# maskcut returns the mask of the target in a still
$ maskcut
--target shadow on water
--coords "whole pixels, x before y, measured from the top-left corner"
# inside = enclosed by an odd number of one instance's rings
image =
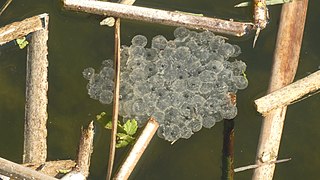
[[[50,13],[49,54],[49,64],[48,149],[48,160],[75,158],[80,132],[80,127],[96,117],[94,116],[104,110],[111,115],[111,106],[103,106],[98,102],[89,98],[86,91],[86,81],[82,76],[83,69],[89,67],[99,68],[101,63],[105,59],[113,57],[113,29],[99,26],[99,17],[82,13],[78,13],[61,10],[61,2],[46,0],[41,1],[31,0],[27,1],[15,0],[0,17],[0,26],[38,14],[46,12]],[[204,129],[187,140],[180,140],[172,145],[155,136],[132,175],[130,179],[160,179],[221,179],[221,155],[223,135],[223,123],[218,123],[211,129]],[[251,48],[253,34],[243,38],[230,38],[231,43],[240,45],[243,52],[239,58],[247,63],[247,76],[249,80],[249,86],[246,90],[237,92],[238,116],[234,119],[235,123],[234,167],[253,164],[259,135],[261,116],[254,111],[252,100],[265,94],[268,84],[277,29],[279,18],[280,6],[270,7],[271,21],[266,30],[261,33],[255,49]],[[319,157],[320,145],[313,140],[320,138],[319,123],[320,96],[316,95],[289,107],[280,150],[279,158],[292,157],[292,161],[277,166],[274,179],[312,179],[318,176]],[[0,156],[20,163],[22,159],[24,106],[26,50],[19,50],[13,43],[0,48],[0,140],[1,144]],[[228,1],[210,0],[196,1],[142,0],[137,1],[137,5],[167,9],[175,9],[208,15],[214,17],[232,18],[238,20],[251,20],[251,9],[236,9],[232,6],[241,1]],[[320,39],[318,18],[320,13],[317,9],[320,5],[319,1],[310,1],[309,9],[305,31],[300,63],[296,79],[301,78],[317,70],[320,64],[318,46]],[[90,179],[104,179],[108,157],[110,132],[96,126],[95,148],[93,153]],[[174,28],[160,25],[122,20],[122,44],[128,45],[135,34],[143,34],[149,39],[158,34],[162,34],[171,40]],[[235,174],[235,179],[250,179],[252,171]],[[127,149],[118,151],[116,159],[116,167],[122,161]],[[5,0],[0,0],[1,5]]]

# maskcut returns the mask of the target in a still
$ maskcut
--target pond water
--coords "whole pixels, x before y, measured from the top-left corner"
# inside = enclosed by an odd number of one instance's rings
[[[86,85],[87,81],[82,76],[83,69],[87,67],[99,68],[102,61],[113,56],[113,29],[99,26],[101,17],[93,15],[62,10],[62,5],[59,1],[45,0],[40,1],[32,0],[14,0],[8,8],[0,17],[0,26],[38,14],[46,12],[50,14],[49,37],[49,75],[48,138],[48,160],[75,158],[80,132],[80,127],[94,119],[96,114],[105,111],[111,116],[111,106],[102,105],[98,101],[90,99],[87,94]],[[180,140],[172,145],[155,136],[130,178],[142,180],[172,179],[221,179],[221,160],[223,123],[217,123],[212,129],[203,129],[187,140]],[[253,103],[255,99],[264,95],[268,86],[281,6],[269,7],[271,20],[266,29],[261,33],[255,48],[252,49],[253,34],[240,38],[230,37],[231,43],[240,45],[243,52],[239,58],[247,63],[247,76],[249,80],[248,88],[238,92],[237,97],[238,115],[235,119],[235,167],[243,166],[254,163],[262,117],[254,110]],[[315,140],[320,138],[320,110],[320,96],[316,95],[292,105],[288,109],[279,155],[279,159],[291,157],[292,161],[277,165],[274,179],[313,179],[318,176],[318,168],[320,164],[320,144]],[[0,47],[0,156],[18,163],[22,162],[25,89],[25,74],[26,50],[20,50],[13,42]],[[207,16],[246,21],[250,21],[252,14],[250,8],[236,9],[232,7],[241,0],[226,1],[214,0],[191,1],[175,0],[138,0],[135,5],[165,9],[201,13]],[[319,69],[320,63],[319,58],[318,42],[320,42],[318,17],[320,13],[317,9],[320,5],[320,1],[310,1],[300,61],[296,79],[300,79]],[[110,132],[97,126],[89,179],[104,179],[106,174],[110,137]],[[166,26],[126,20],[122,20],[121,34],[122,44],[129,45],[131,38],[137,34],[143,34],[149,39],[156,35],[161,34],[169,39],[173,39],[172,31],[176,28]],[[115,169],[119,166],[128,149],[117,150]],[[235,179],[251,179],[252,170],[235,174]],[[0,6],[6,1],[0,0]]]

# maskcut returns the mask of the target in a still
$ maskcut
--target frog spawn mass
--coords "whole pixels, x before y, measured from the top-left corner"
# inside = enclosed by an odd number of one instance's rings
[[[174,32],[175,40],[167,40],[164,36],[160,35],[153,37],[150,48],[146,47],[147,43],[147,38],[142,35],[137,35],[133,37],[131,46],[122,46],[121,53],[120,96],[120,106],[119,115],[123,117],[124,121],[131,119],[136,119],[140,127],[144,125],[149,117],[154,117],[160,125],[157,133],[159,137],[169,141],[175,141],[181,138],[187,139],[203,127],[210,128],[223,119],[233,119],[237,114],[237,108],[232,102],[230,94],[234,94],[240,89],[246,89],[248,82],[244,74],[246,67],[246,63],[233,59],[241,53],[240,46],[229,44],[224,37],[215,35],[209,31],[199,32],[191,31],[185,28],[179,27]],[[96,74],[94,68],[88,68],[83,71],[83,76],[90,81],[87,86],[88,93],[92,99],[98,100],[103,104],[110,104],[113,99],[113,90],[114,84],[113,79],[114,73],[112,60],[104,60],[100,72]]]

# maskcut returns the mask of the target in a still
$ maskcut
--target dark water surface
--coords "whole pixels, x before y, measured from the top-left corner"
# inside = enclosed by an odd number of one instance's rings
[[[111,115],[111,106],[105,106],[96,101],[89,98],[86,89],[86,81],[82,76],[83,69],[87,67],[99,68],[102,60],[113,57],[113,29],[99,26],[100,17],[88,14],[65,11],[59,1],[47,0],[13,0],[12,4],[0,17],[0,26],[38,14],[46,12],[50,14],[49,42],[49,101],[48,112],[49,116],[48,125],[48,160],[75,158],[80,128],[94,118],[97,113],[105,111]],[[157,137],[154,138],[132,174],[131,179],[147,180],[178,179],[220,179],[221,173],[221,159],[223,123],[218,123],[210,130],[204,129],[197,133],[187,140],[180,140],[173,145]],[[270,7],[271,21],[267,28],[261,33],[255,49],[251,49],[253,34],[242,38],[231,38],[231,43],[240,45],[243,52],[239,58],[248,64],[247,73],[249,81],[248,88],[237,93],[238,115],[235,119],[235,167],[246,165],[254,162],[262,117],[253,108],[253,100],[265,94],[268,84],[281,6]],[[280,149],[279,158],[286,158],[291,157],[292,161],[277,166],[274,179],[316,179],[320,164],[320,143],[316,140],[320,139],[320,94],[288,107],[287,116]],[[24,111],[25,93],[25,72],[26,50],[21,50],[11,42],[0,49],[0,156],[19,163],[22,161]],[[135,4],[143,6],[200,13],[213,17],[226,18],[247,21],[251,19],[252,14],[249,8],[239,9],[232,8],[240,0],[203,0],[199,1],[167,0],[138,0]],[[318,44],[320,40],[319,31],[320,1],[309,1],[309,8],[299,66],[296,79],[304,77],[318,69],[320,65],[320,53]],[[108,157],[110,133],[97,125],[90,179],[104,179]],[[172,39],[174,27],[123,20],[122,25],[122,44],[128,44],[134,35],[142,34],[151,39],[154,35],[161,34],[165,35],[168,39]],[[251,179],[252,170],[235,174],[235,179]],[[128,149],[117,150],[116,167],[120,163]],[[6,1],[0,0],[0,6]]]

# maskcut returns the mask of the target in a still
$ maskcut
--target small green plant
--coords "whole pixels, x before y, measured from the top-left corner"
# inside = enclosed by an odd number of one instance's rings
[[[119,120],[117,124],[117,135],[116,133],[117,139],[116,148],[119,148],[127,146],[128,144],[132,144],[134,142],[135,138],[134,136],[138,128],[137,121],[134,119],[126,121],[122,126]],[[106,118],[106,114],[105,112],[101,112],[100,114],[96,116],[96,120],[104,126],[104,128],[108,129],[112,129],[112,123],[111,119]]]
[[[248,82],[247,76],[243,70],[242,73],[243,76],[246,80]]]
[[[18,44],[20,49],[22,49],[26,47],[29,43],[26,39],[26,37],[21,37],[23,38],[17,38],[16,41],[17,45]]]

